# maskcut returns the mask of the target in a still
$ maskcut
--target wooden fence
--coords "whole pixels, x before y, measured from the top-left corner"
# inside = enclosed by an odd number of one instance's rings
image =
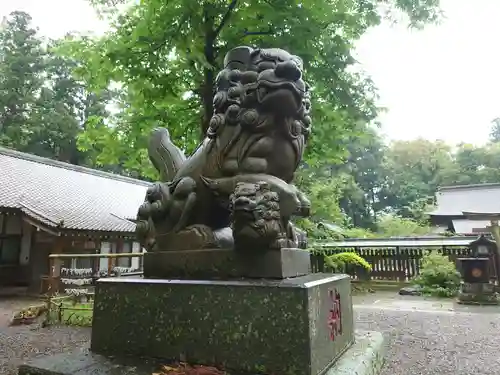
[[[50,268],[50,274],[47,280],[46,316],[45,325],[59,323],[70,325],[90,326],[92,323],[95,280],[105,277],[142,277],[142,271],[117,266],[116,260],[120,258],[141,258],[144,253],[120,253],[118,254],[49,254]],[[91,268],[63,268],[64,260],[71,259],[81,259],[89,258],[93,260]],[[107,259],[107,265],[103,270],[99,265],[102,258]]]
[[[360,267],[356,267],[346,270],[354,279],[361,280],[377,280],[408,281],[420,274],[420,270],[423,256],[433,251],[448,257],[450,261],[454,262],[458,270],[460,270],[460,262],[456,259],[469,256],[472,251],[466,247],[447,247],[434,249],[426,248],[380,248],[376,249],[364,248],[333,248],[325,247],[312,253],[311,258],[312,272],[329,272],[328,268],[325,263],[324,257],[344,252],[355,252],[366,260],[372,267],[372,271],[368,272]],[[490,275],[492,279],[496,278],[496,273],[493,258],[490,258]]]

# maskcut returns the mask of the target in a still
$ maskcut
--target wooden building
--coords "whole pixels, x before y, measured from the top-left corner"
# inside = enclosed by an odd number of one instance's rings
[[[472,220],[464,213],[471,212],[500,212],[500,183],[489,183],[485,184],[464,185],[440,187],[436,195],[436,209],[429,213],[434,226],[442,232],[447,231],[458,234],[467,235],[476,235],[484,233],[489,233],[490,220]]]
[[[0,285],[23,285],[39,289],[42,277],[49,274],[48,255],[52,253],[91,253],[138,252],[142,249],[135,240],[135,219],[138,207],[143,202],[148,185],[146,182],[26,154],[0,147]],[[66,267],[77,268],[88,268],[92,266],[90,259],[68,260]],[[138,259],[120,258],[118,266],[136,268],[140,268]],[[107,259],[101,259],[99,268],[107,268]]]

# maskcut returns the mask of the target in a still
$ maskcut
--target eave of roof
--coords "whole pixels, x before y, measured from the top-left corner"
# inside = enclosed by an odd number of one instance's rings
[[[500,218],[500,212],[463,212],[464,216],[468,219],[472,221],[477,220],[499,220]]]
[[[478,237],[453,236],[455,237],[430,237],[409,237],[378,239],[347,239],[340,241],[318,244],[319,247],[359,248],[395,248],[400,247],[405,248],[422,248],[431,247],[454,246],[469,246],[467,245]]]
[[[25,215],[49,228],[58,229],[103,232],[119,232],[131,234],[135,232],[135,223],[127,218],[134,217],[138,208],[143,201],[147,187],[152,185],[148,182],[39,157],[0,147],[0,169],[6,172],[0,175],[0,207],[19,210]]]
[[[433,216],[448,217],[460,218],[464,216],[462,212],[450,212],[435,210],[436,211],[427,212],[427,215]]]
[[[438,188],[438,192],[442,191],[459,190],[467,190],[478,189],[493,188],[498,187],[500,190],[500,183],[485,183],[483,184],[477,184],[463,185],[447,186],[443,186]]]

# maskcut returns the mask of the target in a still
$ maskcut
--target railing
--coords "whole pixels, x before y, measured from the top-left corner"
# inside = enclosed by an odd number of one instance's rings
[[[144,253],[119,253],[115,254],[49,254],[50,273],[47,279],[49,285],[48,290],[48,294],[54,294],[63,292],[64,286],[69,284],[78,285],[77,283],[71,281],[82,280],[82,285],[95,285],[95,281],[99,278],[105,277],[130,276],[141,276],[143,272],[138,269],[131,269],[127,267],[120,267],[115,265],[115,260],[121,258],[142,258]],[[91,268],[77,268],[63,267],[63,261],[66,259],[72,260],[75,259],[89,259],[93,260]],[[101,269],[99,263],[100,259],[108,259],[106,269]]]
[[[114,264],[117,258],[141,258],[144,253],[119,253],[117,254],[49,254],[50,273],[46,280],[48,287],[46,303],[47,305],[46,324],[62,323],[63,324],[88,326],[92,323],[95,280],[105,277],[142,277],[142,271],[128,267],[121,267]],[[63,267],[63,262],[68,259],[93,259],[91,268],[75,268]],[[106,270],[100,268],[100,259],[108,259]]]
[[[311,263],[313,272],[329,272],[324,259],[325,257],[344,252],[355,252],[366,260],[372,267],[372,271],[368,272],[359,267],[350,268],[345,271],[351,275],[353,279],[360,280],[377,280],[408,281],[420,274],[422,259],[425,254],[432,252],[436,252],[448,257],[450,261],[454,262],[458,270],[460,270],[460,263],[457,259],[463,257],[467,257],[472,253],[469,247],[422,248],[379,248],[375,249],[354,247],[352,248],[336,248],[324,247],[319,249],[317,248],[311,252]],[[496,279],[494,260],[490,257],[490,275],[492,279]]]

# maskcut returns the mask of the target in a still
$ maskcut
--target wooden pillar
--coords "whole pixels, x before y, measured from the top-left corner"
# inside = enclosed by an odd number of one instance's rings
[[[61,274],[61,270],[63,263],[62,259],[56,258],[50,258],[49,265],[50,269],[49,270],[49,287],[51,291],[50,294],[52,295],[55,293],[59,292],[60,280]],[[65,246],[68,240],[61,236],[57,236],[54,243],[54,247],[50,254],[63,254]]]
[[[113,268],[113,258],[111,257],[109,257],[108,260],[107,275],[108,277],[111,276]]]
[[[92,258],[92,262],[93,274],[99,276],[100,276],[100,258]],[[97,239],[91,239],[94,244],[94,253],[96,254],[100,254],[101,252],[101,243],[100,239],[95,238]]]
[[[59,258],[51,258],[50,261],[50,272],[49,293],[52,295],[58,292],[59,292],[59,283],[61,274],[62,260]]]
[[[122,254],[123,252],[124,242],[123,238],[117,238],[116,243],[116,253],[118,254]],[[115,258],[117,259],[114,259],[114,263],[113,263],[115,267],[121,265],[121,262],[119,262],[119,258]]]

